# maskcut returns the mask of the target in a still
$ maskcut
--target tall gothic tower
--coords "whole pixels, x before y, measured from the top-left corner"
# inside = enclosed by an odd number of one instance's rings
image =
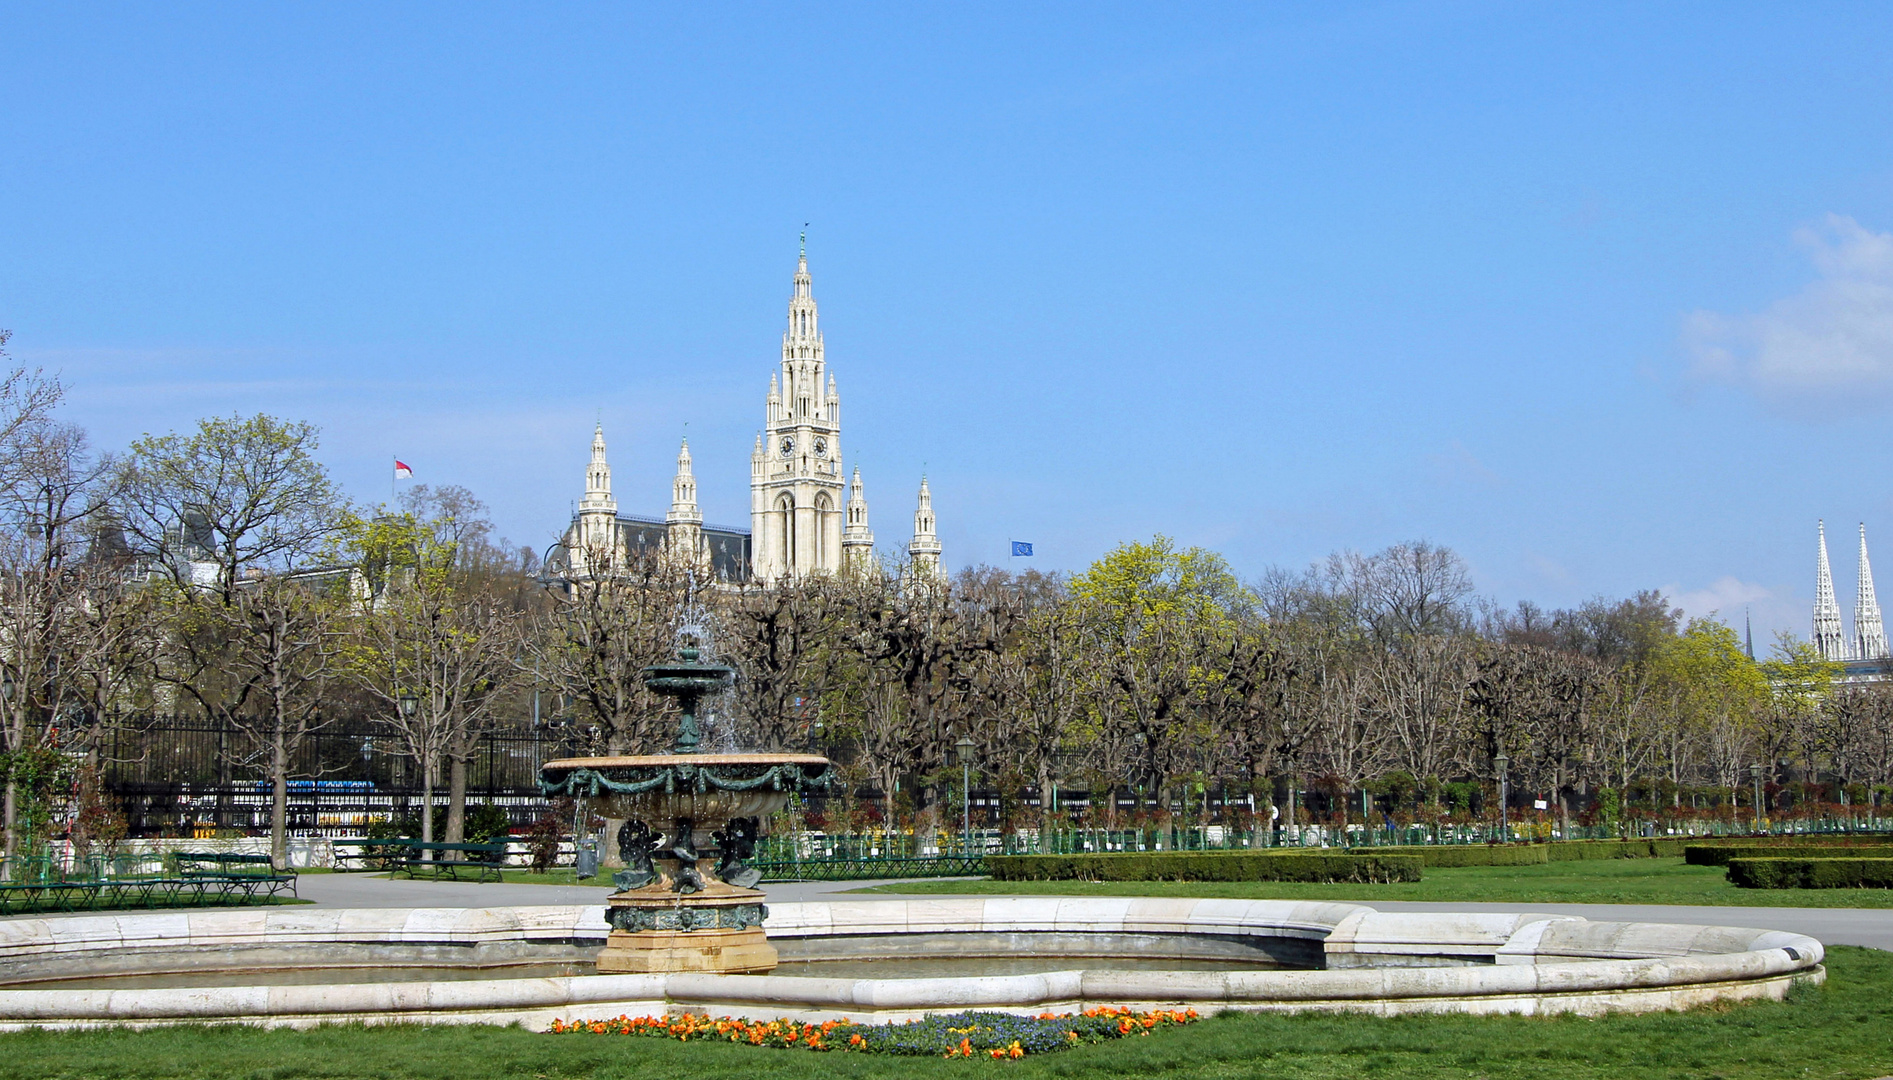
[[[1853,650],[1855,659],[1877,659],[1888,655],[1888,647],[1883,627],[1880,607],[1877,602],[1868,555],[1863,522],[1860,526],[1858,562],[1857,601],[1854,613],[1854,629]]]
[[[1813,642],[1824,659],[1835,661],[1848,659],[1848,650],[1834,591],[1824,530],[1824,522],[1818,522],[1817,592],[1813,614]]]
[[[823,346],[804,246],[794,276],[780,371],[772,376],[766,406],[765,427],[752,455],[752,534],[754,575],[762,581],[840,571],[842,564],[844,483],[841,475],[839,438],[840,410],[835,380],[825,369]]]

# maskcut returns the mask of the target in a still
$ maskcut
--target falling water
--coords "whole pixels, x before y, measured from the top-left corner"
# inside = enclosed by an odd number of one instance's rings
[[[685,596],[679,608],[675,642],[677,648],[695,647],[698,651],[698,662],[708,664],[716,662],[714,614],[698,599],[696,579],[693,573],[688,579]],[[703,732],[702,753],[736,753],[740,750],[737,739],[737,716],[733,688],[726,688],[701,699],[699,722]]]

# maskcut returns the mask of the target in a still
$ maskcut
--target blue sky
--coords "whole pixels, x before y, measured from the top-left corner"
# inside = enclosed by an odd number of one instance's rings
[[[325,459],[359,500],[387,498],[389,455],[483,495],[507,536],[543,546],[579,497],[591,423],[605,422],[621,507],[662,513],[677,440],[688,423],[706,518],[747,521],[747,472],[803,222],[851,457],[861,464],[880,541],[904,544],[920,472],[930,473],[949,562],[1004,561],[1008,538],[1035,540],[1040,567],[1080,568],[1117,542],[1161,532],[1224,552],[1242,573],[1423,536],[1459,549],[1490,596],[1555,604],[1661,586],[1689,607],[1806,633],[1815,518],[1830,522],[1844,609],[1852,606],[1854,523],[1879,538],[1893,589],[1893,466],[1884,436],[1893,380],[1893,10],[1883,5],[718,5],[709,14],[623,5],[0,5],[0,316],[17,358],[60,371],[73,388],[67,413],[107,448],[214,413],[267,411],[320,424]]]

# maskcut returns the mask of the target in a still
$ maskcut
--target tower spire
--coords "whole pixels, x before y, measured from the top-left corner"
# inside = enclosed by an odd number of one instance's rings
[[[707,566],[701,532],[702,518],[697,502],[696,489],[687,437],[681,443],[673,486],[673,503],[666,517],[666,541],[669,556],[677,566],[695,570]]]
[[[1857,598],[1854,614],[1854,629],[1853,652],[1856,659],[1876,659],[1888,655],[1888,648],[1883,626],[1880,607],[1877,602],[1869,559],[1863,522],[1859,530]]]
[[[587,469],[586,494],[581,505],[581,510],[606,511],[615,512],[616,505],[611,493],[610,469],[607,460],[606,444],[601,422],[596,425],[591,448],[590,461]]]
[[[1824,659],[1834,661],[1847,660],[1847,646],[1835,597],[1824,529],[1824,521],[1817,522],[1818,538],[1818,550],[1816,598],[1813,613],[1813,643]]]
[[[941,551],[941,547],[936,534],[936,526],[927,477],[923,474],[917,500],[917,506],[914,518],[914,534],[908,549],[913,574],[917,578],[933,578],[938,576]]]
[[[600,421],[595,428],[586,475],[586,492],[577,509],[573,526],[568,532],[565,543],[569,556],[571,569],[576,577],[602,577],[614,572],[619,556],[616,504],[611,492],[610,470],[607,461],[606,444]]]
[[[868,509],[858,464],[854,468],[846,504],[845,525],[842,543],[844,562],[850,570],[858,573],[866,571],[872,564],[874,537],[869,525]]]

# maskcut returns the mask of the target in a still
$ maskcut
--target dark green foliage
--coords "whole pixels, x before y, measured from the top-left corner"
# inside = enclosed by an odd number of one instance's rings
[[[1830,857],[1804,858],[1737,858],[1729,861],[1727,879],[1737,887],[1778,889],[1793,888],[1893,888],[1893,858]]]
[[[1129,854],[1085,854],[988,857],[987,867],[994,880],[1008,881],[1078,880],[1083,881],[1271,881],[1294,882],[1411,882],[1420,880],[1424,861],[1417,855],[1232,852],[1148,852]]]
[[[1686,847],[1684,853],[1685,860],[1689,865],[1712,866],[1727,866],[1733,858],[1789,858],[1793,857],[1816,858],[1839,857],[1882,858],[1893,857],[1893,844],[1830,844],[1814,842],[1759,842],[1694,845]]]
[[[1548,845],[1548,858],[1552,862],[1631,858],[1672,857],[1681,855],[1688,841],[1682,838],[1672,839],[1648,839],[1560,842]]]
[[[482,804],[467,808],[464,824],[465,843],[493,843],[509,840],[512,819],[504,809],[490,804]]]
[[[1511,845],[1427,845],[1400,849],[1401,853],[1419,855],[1427,867],[1508,866],[1548,863],[1548,846],[1541,845],[1515,844]]]

